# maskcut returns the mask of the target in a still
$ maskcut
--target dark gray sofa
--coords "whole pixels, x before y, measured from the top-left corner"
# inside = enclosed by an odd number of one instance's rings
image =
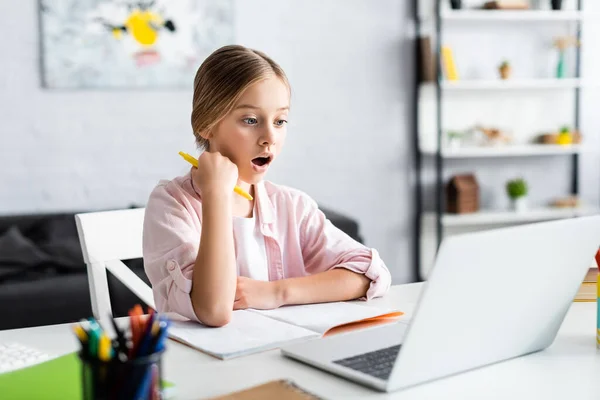
[[[86,270],[82,256],[74,219],[74,213],[18,215],[0,217],[0,317],[0,330],[71,322],[91,316],[91,309]],[[109,273],[108,280],[114,314],[118,316],[126,315],[128,309],[141,301]],[[362,242],[357,221],[328,209],[322,209],[333,224],[358,241]],[[135,273],[148,283],[141,259],[124,261]]]

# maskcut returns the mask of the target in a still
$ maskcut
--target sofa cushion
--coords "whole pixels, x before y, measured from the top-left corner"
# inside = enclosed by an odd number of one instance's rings
[[[23,235],[17,226],[13,226],[0,236],[0,280],[23,273],[26,269],[35,267],[46,263],[50,261],[51,257],[37,246],[33,241]]]
[[[52,257],[52,263],[63,268],[81,270],[84,264],[82,252],[78,236],[74,215],[56,215],[43,217],[28,230],[26,234],[30,238],[45,252]]]

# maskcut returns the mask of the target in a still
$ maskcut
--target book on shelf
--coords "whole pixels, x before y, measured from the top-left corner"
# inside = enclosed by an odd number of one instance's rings
[[[482,9],[489,10],[525,10],[529,9],[529,5],[525,1],[521,0],[499,0],[495,1],[488,1],[483,4]]]
[[[443,66],[442,70],[444,74],[445,79],[449,81],[455,81],[459,80],[459,76],[458,72],[454,58],[453,52],[450,46],[444,44],[441,48],[441,57]]]
[[[382,308],[360,301],[288,306],[270,310],[237,310],[233,312],[232,320],[223,327],[209,327],[193,321],[173,321],[169,329],[169,336],[175,340],[220,359],[227,359],[277,348],[294,342],[314,339],[359,328],[373,327],[381,324],[398,322],[399,318],[403,313],[395,309]]]

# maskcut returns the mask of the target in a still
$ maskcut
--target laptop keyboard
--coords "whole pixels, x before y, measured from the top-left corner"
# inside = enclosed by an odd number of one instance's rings
[[[399,352],[401,345],[397,345],[389,347],[347,358],[334,361],[333,362],[342,366],[356,370],[383,380],[388,380],[397,356]]]

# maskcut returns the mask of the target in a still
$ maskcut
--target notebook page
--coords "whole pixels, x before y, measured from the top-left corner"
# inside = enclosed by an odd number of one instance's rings
[[[365,307],[360,305],[344,302],[327,303],[286,306],[271,310],[248,310],[254,313],[260,314],[281,321],[296,325],[317,332],[322,335],[331,328],[336,326],[374,317],[394,311],[375,307]]]
[[[303,328],[246,311],[240,310],[233,312],[232,320],[226,326],[217,328],[210,327],[191,321],[173,321],[169,328],[169,336],[204,352],[219,358],[224,359],[250,354],[279,347],[279,346],[301,340],[319,337],[316,333]]]

